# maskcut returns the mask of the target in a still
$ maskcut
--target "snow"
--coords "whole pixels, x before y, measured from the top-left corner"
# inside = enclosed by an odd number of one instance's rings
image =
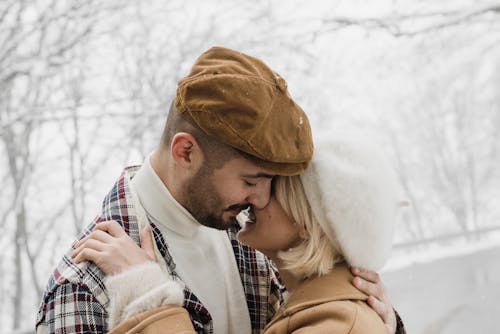
[[[479,246],[475,252],[468,253],[464,250],[463,254],[456,255],[420,263],[415,262],[407,267],[383,273],[382,278],[389,291],[394,306],[403,319],[408,333],[415,334],[438,334],[498,333],[499,326],[493,320],[500,312],[500,305],[498,301],[500,297],[500,266],[497,261],[500,257],[500,243],[495,247],[483,249]]]

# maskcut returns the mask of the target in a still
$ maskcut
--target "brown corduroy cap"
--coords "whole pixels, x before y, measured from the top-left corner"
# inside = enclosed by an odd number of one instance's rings
[[[304,171],[313,156],[313,144],[310,124],[304,111],[293,101],[288,92],[286,82],[260,60],[237,51],[220,47],[212,47],[197,59],[188,76],[179,81],[175,101],[175,108],[190,122],[212,137],[245,153],[260,166],[279,175],[295,175]]]

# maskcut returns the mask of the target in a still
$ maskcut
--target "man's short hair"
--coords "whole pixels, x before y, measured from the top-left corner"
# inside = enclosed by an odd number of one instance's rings
[[[181,132],[191,133],[196,140],[204,156],[206,167],[213,169],[217,169],[223,166],[228,161],[235,158],[242,157],[242,154],[237,150],[226,144],[219,141],[213,137],[208,135],[185,119],[184,119],[182,115],[176,111],[174,103],[172,102],[162,136],[160,144],[169,149],[172,139],[176,133]]]

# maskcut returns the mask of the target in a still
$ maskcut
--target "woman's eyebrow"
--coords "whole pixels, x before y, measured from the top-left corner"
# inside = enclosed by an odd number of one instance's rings
[[[271,179],[275,177],[275,175],[262,172],[258,172],[260,173],[252,174],[243,174],[240,176],[247,178],[267,178]]]

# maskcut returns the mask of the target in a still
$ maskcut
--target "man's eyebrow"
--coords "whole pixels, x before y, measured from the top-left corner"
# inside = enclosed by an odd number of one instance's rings
[[[271,179],[275,177],[276,175],[266,173],[262,172],[258,172],[260,173],[252,174],[243,174],[240,176],[247,178],[267,178]]]

